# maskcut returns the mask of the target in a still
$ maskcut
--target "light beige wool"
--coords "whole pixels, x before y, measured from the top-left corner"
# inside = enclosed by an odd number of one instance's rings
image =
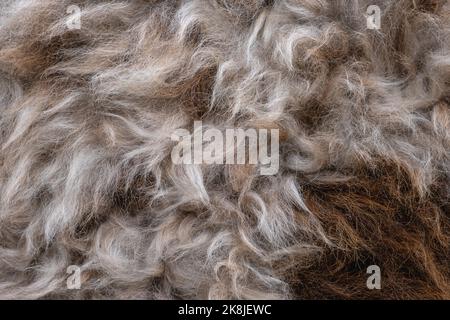
[[[0,5],[0,298],[165,299],[179,298],[244,299],[337,298],[450,298],[450,174],[450,3],[442,0],[207,0],[165,1],[1,0]],[[171,161],[172,133],[178,128],[192,129],[193,122],[201,120],[209,128],[275,128],[280,130],[280,171],[274,176],[261,176],[254,165],[176,165]],[[382,273],[382,290],[367,290],[367,266],[379,265]],[[381,10],[381,30],[367,29],[366,8],[377,4]],[[71,291],[66,285],[69,265],[81,267],[81,289]],[[81,8],[81,29],[69,29],[67,8],[72,4]]]

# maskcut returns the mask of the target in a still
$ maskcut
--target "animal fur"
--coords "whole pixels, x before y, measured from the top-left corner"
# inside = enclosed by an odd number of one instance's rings
[[[165,0],[101,1],[81,0],[1,0],[0,9],[0,298],[9,299],[198,299],[331,299],[450,299],[450,4],[443,0]],[[280,171],[274,176],[261,176],[254,165],[174,165],[169,155],[175,143],[169,137],[178,128],[190,129],[199,120],[210,127],[278,128],[280,132]],[[381,268],[381,291],[366,288],[366,267],[376,264]],[[381,7],[381,30],[368,30],[365,16],[368,5]],[[66,269],[71,265],[81,267],[81,289],[68,290]],[[69,29],[66,23],[70,4],[81,7],[81,29]]]

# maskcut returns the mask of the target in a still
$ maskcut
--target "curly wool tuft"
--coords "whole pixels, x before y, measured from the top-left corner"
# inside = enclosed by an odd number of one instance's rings
[[[329,298],[450,299],[450,4],[444,0],[207,0],[175,1],[2,0],[0,11],[0,298],[129,299],[227,298],[250,299]],[[278,128],[280,132],[280,171],[274,176],[260,176],[255,165],[175,165],[169,156],[174,145],[170,135],[178,128],[190,129],[198,119],[210,127]],[[382,290],[368,290],[366,268],[377,264],[381,270]],[[381,8],[381,30],[368,29],[365,13],[370,4]],[[81,267],[81,289],[72,291],[65,285],[70,264]],[[74,4],[81,9],[80,29],[67,28],[67,8]]]

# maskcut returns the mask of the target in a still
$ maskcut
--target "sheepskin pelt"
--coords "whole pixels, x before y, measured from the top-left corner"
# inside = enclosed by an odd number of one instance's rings
[[[443,0],[123,0],[1,0],[0,9],[0,298],[163,299],[207,298],[211,299],[424,298],[450,299],[450,4]],[[273,175],[260,175],[256,164],[175,164],[171,158],[173,131],[182,128],[191,131],[196,120],[211,128],[279,128],[280,171]],[[368,266],[380,266],[381,290],[367,288]],[[74,289],[67,284],[69,265],[81,268],[81,286]],[[381,14],[380,29],[369,27],[367,7],[377,5]],[[80,8],[79,29],[73,22],[73,8]]]

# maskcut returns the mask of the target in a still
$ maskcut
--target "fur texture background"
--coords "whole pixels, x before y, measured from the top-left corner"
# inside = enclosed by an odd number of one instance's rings
[[[443,0],[218,0],[164,1],[0,0],[0,298],[12,299],[63,298],[150,298],[237,298],[242,299],[331,298],[450,299],[450,155],[450,4]],[[254,165],[174,165],[169,157],[174,144],[169,137],[176,128],[191,128],[195,120],[220,129],[231,127],[280,128],[280,172],[275,176],[260,176]],[[382,8],[381,31],[366,28],[366,8],[373,4]],[[79,291],[66,289],[67,266],[80,265],[83,280]],[[366,267],[380,265],[382,290],[366,289]],[[82,8],[81,30],[70,30],[66,24],[70,4]]]

